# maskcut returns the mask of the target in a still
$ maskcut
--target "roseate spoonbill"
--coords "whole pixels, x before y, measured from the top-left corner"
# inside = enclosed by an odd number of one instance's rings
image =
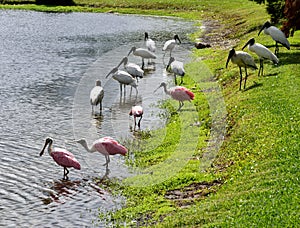
[[[146,31],[145,33],[145,36],[144,41],[145,39],[147,49],[152,52],[155,52],[156,50],[156,46],[155,41],[150,38],[149,39],[149,35]]]
[[[100,113],[102,110],[102,102],[104,95],[104,91],[102,87],[101,86],[101,82],[100,80],[96,80],[96,82],[95,87],[91,90],[90,95],[90,103],[92,107],[92,112],[94,112],[94,106],[100,105]]]
[[[177,111],[179,111],[182,107],[185,104],[182,102],[186,101],[190,101],[194,99],[194,95],[193,92],[192,92],[186,88],[182,86],[178,86],[172,87],[168,89],[167,90],[167,86],[165,82],[162,82],[158,88],[153,92],[155,92],[161,87],[163,87],[166,94],[170,95],[173,99],[179,101],[179,107]]]
[[[232,63],[237,64],[240,70],[240,85],[239,90],[241,90],[242,78],[242,69],[240,68],[244,67],[245,69],[245,75],[244,90],[246,86],[246,81],[248,76],[247,73],[247,67],[250,67],[254,69],[257,69],[257,67],[252,56],[245,52],[241,51],[236,51],[234,50],[236,49],[232,48],[229,53],[226,63],[226,69],[231,58]]]
[[[128,73],[124,71],[120,70],[117,70],[119,69],[115,67],[110,71],[106,77],[106,78],[111,74],[112,74],[112,78],[119,82],[120,84],[120,93],[122,96],[122,85],[124,85],[124,95],[126,91],[125,88],[126,85],[131,85],[131,91],[133,86],[136,90],[136,96],[138,93],[137,86],[137,82],[135,78],[134,78]]]
[[[168,64],[166,68],[167,71],[170,66],[171,70],[174,74],[175,81],[175,85],[177,85],[176,75],[177,77],[177,75],[181,76],[181,81],[180,86],[183,82],[183,79],[182,79],[185,74],[184,66],[183,62],[177,61],[174,57],[170,57]]]
[[[282,44],[285,47],[289,50],[290,50],[290,44],[286,37],[284,33],[276,27],[271,25],[269,21],[268,21],[264,23],[264,24],[260,30],[258,34],[258,37],[263,29],[266,35],[270,35],[272,39],[276,42],[275,45],[276,45],[275,50],[275,55],[277,55],[279,51],[278,43]]]
[[[122,63],[124,63],[124,67],[129,74],[134,77],[138,82],[138,78],[143,78],[144,72],[137,64],[133,63],[128,63],[128,57],[124,57],[121,61],[117,67],[118,69],[119,67]]]
[[[178,35],[176,34],[173,39],[166,41],[164,45],[162,50],[166,52],[164,53],[163,58],[168,50],[169,52],[170,50],[170,56],[171,58],[171,54],[177,43],[177,40],[180,45],[181,41]]]
[[[261,71],[261,75],[263,75],[263,63],[264,59],[268,59],[272,61],[274,64],[278,64],[279,62],[279,61],[275,54],[272,53],[268,48],[263,45],[259,43],[255,43],[255,39],[253,38],[251,38],[244,46],[242,49],[243,50],[248,44],[248,49],[258,55],[260,61],[260,65],[258,75],[259,76]]]
[[[108,164],[110,161],[109,155],[110,156],[111,155],[120,154],[124,156],[126,155],[128,151],[127,148],[117,142],[117,141],[110,137],[103,137],[93,142],[92,146],[88,146],[88,145],[85,139],[81,139],[77,140],[74,141],[82,145],[86,150],[87,151],[92,153],[94,152],[98,152],[105,156],[106,162],[104,165],[108,168]]]
[[[80,170],[81,168],[80,164],[76,159],[73,154],[65,149],[59,148],[52,148],[53,141],[51,138],[47,138],[45,142],[44,146],[40,153],[40,156],[42,156],[47,145],[48,145],[48,150],[49,154],[57,164],[63,167],[64,167],[64,179],[68,179],[68,175],[69,171],[67,168],[73,167],[74,168]]]
[[[144,67],[144,59],[155,59],[157,58],[155,54],[152,52],[146,49],[142,48],[140,48],[132,47],[127,56],[129,56],[131,53],[132,51],[133,55],[138,56],[142,58],[142,70]]]
[[[136,118],[139,117],[138,125],[137,123],[139,130],[140,128],[140,123],[143,116],[143,108],[140,106],[133,106],[130,111],[129,114],[129,115],[134,117],[134,130],[136,126]]]

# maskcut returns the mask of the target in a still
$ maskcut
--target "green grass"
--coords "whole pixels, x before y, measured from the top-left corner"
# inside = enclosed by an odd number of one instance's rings
[[[168,124],[165,129],[149,132],[144,132],[136,136],[142,139],[137,142],[126,141],[131,153],[126,162],[140,174],[113,185],[116,192],[120,193],[126,197],[126,203],[122,209],[114,212],[99,215],[108,225],[121,226],[131,226],[180,227],[297,227],[300,217],[299,198],[300,186],[299,182],[300,118],[299,106],[300,102],[299,90],[300,86],[300,33],[296,32],[294,37],[289,39],[291,46],[290,52],[281,46],[279,56],[280,62],[278,66],[274,66],[270,63],[265,63],[265,75],[259,78],[256,71],[249,70],[250,75],[247,82],[247,90],[238,91],[239,71],[231,62],[226,70],[225,65],[229,47],[223,48],[223,43],[230,40],[232,45],[239,51],[251,36],[274,51],[274,43],[269,36],[261,34],[258,38],[257,34],[260,27],[268,18],[263,5],[257,5],[253,2],[241,0],[229,1],[202,1],[182,0],[168,1],[164,0],[144,1],[131,0],[103,1],[84,0],[86,1],[75,1],[78,6],[65,8],[28,5],[17,5],[13,7],[47,11],[51,10],[66,11],[112,12],[175,16],[195,20],[204,19],[217,20],[223,25],[216,31],[221,39],[212,49],[194,50],[192,62],[186,66],[187,73],[184,86],[192,89],[196,96],[195,102],[185,105],[182,112],[176,113],[177,102],[171,100],[161,104],[166,110],[165,116]],[[216,126],[216,133],[222,132],[222,127],[226,127],[226,135],[221,148],[212,160],[208,160],[208,165],[202,165],[208,145],[215,136],[209,129]],[[165,197],[173,190],[183,193],[196,184],[208,186],[201,190],[195,188],[190,198],[174,200]],[[195,39],[201,32],[200,30],[190,36]],[[220,98],[223,93],[224,105]],[[3,4],[2,7],[12,7]],[[194,197],[199,193],[201,197]],[[222,126],[222,117],[225,122]],[[220,120],[220,126],[216,120]]]

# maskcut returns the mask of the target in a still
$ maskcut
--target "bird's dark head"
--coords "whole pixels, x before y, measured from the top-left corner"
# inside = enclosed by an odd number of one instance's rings
[[[96,80],[95,86],[96,85],[97,86],[101,86],[101,81],[100,80]]]
[[[175,61],[175,58],[174,57],[170,57],[169,61],[166,67],[166,71],[168,69],[171,64],[171,63]]]
[[[146,41],[149,37],[148,33],[146,32],[145,31],[145,36],[144,40]]]
[[[54,141],[50,138],[46,138],[45,143],[42,150],[41,149],[40,156],[42,156],[47,145],[51,145],[53,142]]]
[[[258,34],[258,36],[259,36],[263,29],[268,28],[272,25],[271,24],[268,20],[267,22],[265,22],[263,26],[261,28]]]
[[[166,87],[167,84],[164,82],[162,82],[157,89],[154,90],[154,94],[159,88],[163,87],[167,88]]]
[[[128,56],[132,53],[130,52],[135,52],[136,51],[136,47],[132,47],[127,55]]]
[[[247,43],[246,43],[242,49],[243,50],[247,45],[251,45],[249,46],[254,45],[255,41],[254,37],[253,39],[252,37],[250,40],[249,39]]]
[[[175,33],[174,38],[175,42],[177,39],[180,44],[181,42],[181,41],[178,35],[176,34]]]
[[[226,68],[227,68],[229,61],[235,54],[235,50],[233,47],[229,52],[228,57],[226,63]]]

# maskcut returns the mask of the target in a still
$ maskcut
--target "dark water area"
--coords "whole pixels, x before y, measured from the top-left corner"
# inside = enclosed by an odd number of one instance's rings
[[[106,14],[78,13],[65,14],[2,10],[0,14],[0,63],[0,101],[1,105],[0,116],[1,120],[0,143],[0,227],[83,227],[102,226],[97,217],[99,210],[103,212],[119,208],[125,199],[99,187],[94,178],[106,175],[106,171],[102,164],[106,161],[101,154],[88,154],[79,146],[69,142],[77,138],[86,138],[90,144],[99,137],[111,136],[117,139],[133,137],[132,127],[133,121],[128,115],[130,107],[135,104],[143,105],[145,112],[142,124],[142,130],[154,129],[163,126],[163,122],[157,114],[160,110],[156,105],[159,100],[167,97],[161,93],[154,95],[153,91],[162,80],[172,82],[173,77],[165,72],[161,49],[164,42],[177,33],[184,43],[175,49],[174,54],[181,61],[188,61],[189,51],[193,47],[186,36],[194,30],[193,23],[169,18],[163,18]],[[149,33],[151,38],[157,41],[157,59],[153,65],[149,65],[144,78],[138,82],[139,96],[130,96],[128,86],[126,96],[120,99],[119,84],[111,78],[105,78],[106,74],[126,55],[132,46],[144,47],[144,31]],[[46,152],[43,157],[38,156],[46,137],[53,137],[55,146],[66,148],[73,153],[82,166],[81,170],[70,169],[69,181],[63,181],[63,168],[58,166]],[[101,79],[105,92],[102,116],[92,116],[89,101],[89,93],[97,79]],[[131,175],[121,156],[113,156],[111,160],[108,178],[124,178]],[[141,60],[131,55],[129,61],[141,64]]]

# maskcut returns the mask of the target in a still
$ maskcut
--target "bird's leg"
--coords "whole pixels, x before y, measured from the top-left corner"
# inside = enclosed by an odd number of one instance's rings
[[[122,97],[122,84],[120,82],[120,94]]]
[[[261,72],[261,76],[263,76],[264,64],[263,59],[260,61],[262,61],[261,64],[262,68]]]
[[[242,71],[241,67],[239,67],[240,71],[240,85],[239,90],[241,90],[242,78]]]
[[[180,85],[182,85],[183,81],[183,77],[181,77],[181,80]]]
[[[246,83],[248,75],[247,72],[247,68],[245,66],[245,73],[246,77],[245,75],[244,89],[246,88]]]
[[[100,112],[102,112],[102,102],[100,102]]]
[[[94,106],[92,104],[92,115],[94,112]]]
[[[142,117],[143,116],[141,116],[138,122],[138,127],[140,130],[140,124]]]
[[[144,58],[142,58],[142,69],[144,69]]]
[[[136,128],[136,116],[134,116],[134,132]]]
[[[175,81],[175,85],[177,85],[177,81],[176,74],[174,74]]]
[[[278,56],[279,51],[278,42],[276,42],[275,47],[275,55]]]
[[[124,83],[124,98],[126,95],[126,85]]]
[[[258,76],[260,76],[260,73],[263,67],[263,65],[262,67],[263,61],[260,57],[260,65],[259,69]]]
[[[64,178],[62,179],[67,180],[68,180],[68,176],[67,175],[69,174],[69,170],[65,167],[64,168]]]
[[[184,104],[182,101],[179,101],[179,107],[177,111],[180,111]]]

